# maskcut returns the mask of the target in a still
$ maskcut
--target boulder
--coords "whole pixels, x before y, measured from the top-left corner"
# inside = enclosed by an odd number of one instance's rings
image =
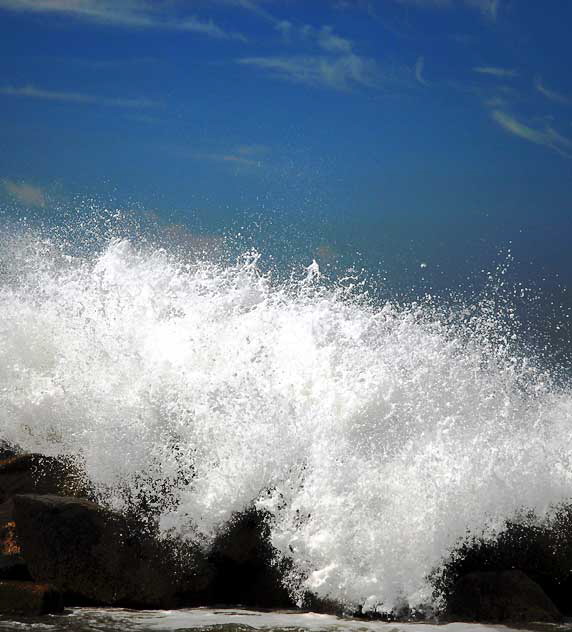
[[[562,505],[557,508],[549,519],[540,519],[533,512],[529,512],[513,520],[506,522],[503,530],[495,538],[474,536],[460,543],[449,559],[431,578],[436,595],[443,597],[449,603],[453,588],[460,578],[471,573],[485,571],[500,572],[509,569],[518,569],[522,571],[542,588],[563,615],[572,617],[572,601],[569,596],[572,592],[572,505]]]
[[[539,585],[520,570],[508,570],[504,571],[474,572],[461,577],[454,587],[450,599],[447,613],[450,618],[472,621],[505,622],[555,622],[561,620],[561,614]]]
[[[81,475],[75,466],[63,459],[58,459],[37,454],[20,453],[4,442],[0,443],[0,580],[28,581],[32,579],[22,555],[17,536],[17,530],[13,514],[13,504],[10,499],[16,494],[29,493],[87,496],[88,491]]]
[[[361,607],[355,608],[348,608],[348,606],[334,599],[326,597],[321,597],[310,591],[305,591],[302,598],[302,602],[301,606],[305,610],[321,614],[327,614],[341,617],[349,615],[354,618],[361,618],[368,619],[381,618],[378,614],[369,612],[364,613]]]
[[[28,581],[32,580],[25,562],[21,554],[15,552],[14,554],[0,555],[0,580],[11,580]]]
[[[88,497],[89,491],[84,478],[72,462],[62,459],[58,459],[37,454],[19,454],[0,460],[0,503],[4,503],[16,494],[53,494],[65,496]]]
[[[205,590],[209,580],[209,568],[199,551],[187,549],[182,557],[167,544],[160,542],[137,524],[98,506],[88,500],[51,495],[14,495],[11,500],[13,517],[16,527],[17,541],[31,576],[37,581],[51,584],[59,590],[96,603],[125,606],[170,608],[181,605],[181,595]]]
[[[5,441],[0,439],[0,461],[17,456],[21,451],[15,446]]]
[[[290,608],[296,605],[283,585],[282,578],[288,566],[288,562],[278,560],[269,539],[269,529],[266,517],[263,512],[248,510],[235,516],[215,541],[208,557],[210,563],[214,570],[214,577],[205,599],[210,603],[239,605],[267,608]]]
[[[36,615],[59,613],[63,612],[63,603],[61,594],[48,585],[30,582],[16,581],[0,581],[0,613],[5,614],[13,614]]]

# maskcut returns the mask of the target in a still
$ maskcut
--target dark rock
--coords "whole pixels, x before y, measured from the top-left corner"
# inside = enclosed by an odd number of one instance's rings
[[[0,461],[17,456],[20,452],[15,446],[3,440],[0,440]]]
[[[360,607],[358,611],[353,610],[348,612],[348,608],[343,605],[342,603],[330,598],[321,597],[310,591],[306,591],[303,597],[303,601],[302,605],[303,609],[313,612],[323,614],[328,614],[338,616],[343,616],[348,614],[353,617],[362,617],[368,619],[373,617],[363,614]]]
[[[7,580],[30,581],[32,580],[26,564],[20,553],[14,553],[16,554],[0,555],[0,580]]]
[[[88,493],[82,477],[75,466],[61,459],[57,459],[36,454],[21,454],[4,442],[0,442],[0,504],[0,555],[0,579],[31,581],[31,577],[21,553],[11,499],[15,494],[30,493],[48,494],[47,493],[84,496]]]
[[[556,622],[562,618],[557,608],[540,586],[519,570],[509,570],[500,572],[479,572],[471,573],[461,578],[454,587],[450,600],[447,613],[450,618],[474,621],[523,622],[543,621]]]
[[[171,608],[181,604],[181,595],[205,590],[209,579],[208,566],[197,550],[188,549],[184,556],[176,557],[168,543],[160,543],[137,524],[85,500],[51,495],[16,495],[11,499],[18,543],[31,575],[37,581],[49,583],[61,591],[99,603],[129,606]]]
[[[65,496],[87,497],[89,492],[84,478],[72,462],[36,454],[22,454],[9,457],[0,461],[0,503],[4,503],[16,494],[53,494]]]
[[[39,615],[43,614],[60,613],[63,611],[63,603],[61,594],[56,591],[48,585],[30,582],[12,581],[0,581],[0,613],[7,614]]]
[[[15,454],[7,451],[8,458],[0,461],[0,554],[8,556],[4,562],[7,576],[12,579],[29,579],[48,583],[65,593],[67,604],[109,604],[139,607],[169,607],[211,604],[236,604],[274,608],[290,607],[294,605],[281,580],[288,564],[278,559],[270,543],[266,517],[261,512],[247,511],[236,516],[216,540],[206,556],[196,547],[183,542],[160,542],[152,536],[156,523],[153,509],[161,505],[161,499],[169,499],[168,490],[156,489],[158,498],[132,498],[133,510],[127,517],[116,515],[86,500],[91,494],[84,477],[73,462],[35,454]],[[0,560],[0,578],[4,577]]]
[[[563,615],[572,616],[572,520],[572,505],[562,505],[554,514],[550,521],[541,521],[531,512],[505,524],[505,529],[495,539],[474,537],[464,541],[453,554],[450,559],[432,578],[436,594],[444,597],[448,603],[454,586],[461,577],[470,573],[484,571],[503,571],[509,569],[520,569],[541,587]]]
[[[206,597],[209,603],[251,606],[266,608],[289,608],[295,605],[281,581],[288,562],[278,560],[269,539],[269,529],[265,515],[261,512],[250,510],[235,516],[227,527],[216,540],[208,557],[209,562],[215,570],[215,576]]]

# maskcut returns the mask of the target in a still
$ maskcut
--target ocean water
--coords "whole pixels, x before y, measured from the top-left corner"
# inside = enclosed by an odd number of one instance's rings
[[[278,554],[293,561],[287,585],[295,599],[308,590],[355,607],[390,609],[406,604],[429,609],[440,602],[427,578],[470,533],[494,537],[506,520],[532,508],[541,520],[572,495],[572,392],[557,368],[538,362],[520,332],[516,312],[503,287],[503,269],[492,275],[490,287],[475,301],[423,299],[417,301],[371,300],[355,270],[326,280],[315,262],[307,261],[289,275],[274,275],[263,268],[264,252],[246,251],[233,260],[205,256],[215,245],[200,243],[169,249],[136,235],[107,237],[86,245],[61,234],[20,229],[6,231],[0,241],[0,438],[26,450],[69,457],[81,465],[102,502],[119,511],[134,510],[142,500],[165,534],[189,539],[206,547],[234,514],[252,506],[268,511],[272,542]],[[173,629],[156,614],[137,629]]]
[[[52,632],[190,632],[196,631],[243,632],[254,630],[265,630],[269,632],[456,632],[499,632],[508,628],[499,626],[459,623],[440,625],[407,623],[401,624],[342,619],[333,616],[306,612],[268,612],[234,609],[198,609],[167,611],[132,611],[121,609],[104,609],[74,608],[61,615],[50,615],[37,619],[24,618],[4,620],[0,619],[0,629],[15,632],[19,630],[34,630]]]

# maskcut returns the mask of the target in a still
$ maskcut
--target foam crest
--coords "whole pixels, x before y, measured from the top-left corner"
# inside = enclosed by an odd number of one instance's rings
[[[81,462],[106,503],[123,511],[141,504],[156,514],[162,527],[207,542],[233,514],[253,504],[270,512],[273,542],[281,553],[293,559],[292,588],[367,606],[428,603],[432,597],[426,578],[468,531],[493,530],[524,506],[543,514],[553,505],[569,499],[572,481],[571,394],[552,385],[550,378],[512,351],[511,336],[491,302],[461,310],[443,309],[431,303],[373,306],[341,288],[326,288],[315,261],[297,281],[278,284],[259,272],[256,253],[247,253],[234,265],[218,265],[115,239],[95,254],[70,256],[67,246],[26,234],[4,240],[0,248],[0,436],[27,449],[54,455],[71,455]]]

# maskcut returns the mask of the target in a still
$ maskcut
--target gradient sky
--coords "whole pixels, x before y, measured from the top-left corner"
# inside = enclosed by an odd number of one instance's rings
[[[132,207],[184,225],[196,233],[215,235],[231,230],[256,231],[270,248],[282,245],[325,264],[339,257],[381,266],[392,277],[450,287],[491,266],[511,247],[519,278],[542,280],[552,288],[572,281],[572,38],[572,3],[568,0],[315,0],[0,0],[0,195],[5,213],[56,213],[55,209],[95,199]]]

